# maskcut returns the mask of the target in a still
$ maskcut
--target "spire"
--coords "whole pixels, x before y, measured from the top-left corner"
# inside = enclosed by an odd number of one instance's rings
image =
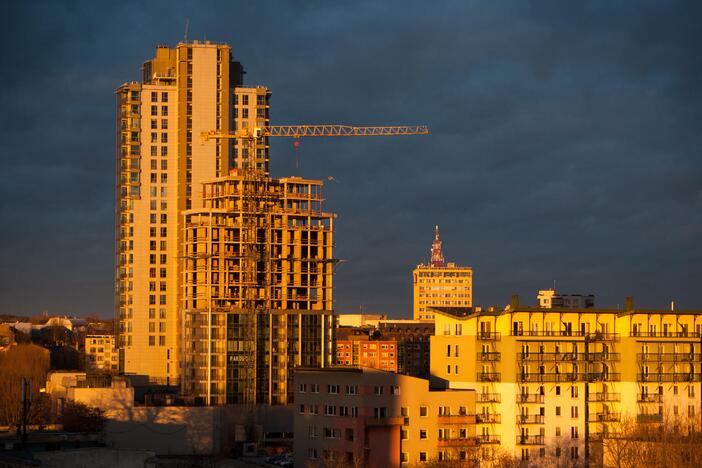
[[[431,255],[431,267],[444,267],[444,257],[442,251],[442,243],[439,237],[439,229],[437,224],[435,230],[435,238],[432,244]]]

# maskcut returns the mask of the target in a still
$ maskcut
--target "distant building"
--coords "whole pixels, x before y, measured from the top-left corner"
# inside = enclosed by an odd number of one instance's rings
[[[118,351],[115,346],[115,339],[114,335],[87,335],[84,340],[85,358],[85,370],[92,371],[98,370],[110,372],[118,372],[119,362],[118,355]]]
[[[544,308],[577,308],[582,309],[595,307],[595,296],[591,294],[590,295],[572,294],[558,294],[555,289],[548,289],[544,290],[540,290],[537,296],[538,306]]]
[[[387,319],[387,316],[383,314],[337,314],[337,326],[342,327],[342,326],[353,327],[376,326],[379,321]]]
[[[475,420],[475,390],[451,390],[435,391],[429,388],[428,380],[370,369],[327,369],[297,369],[295,377],[295,415],[294,444],[295,466],[308,467],[337,466],[397,467],[403,464],[413,465],[434,460],[468,462],[476,445]]]
[[[459,307],[472,307],[472,268],[458,266],[453,262],[445,263],[442,248],[442,244],[439,236],[438,225],[436,231],[431,251],[432,255],[430,265],[420,264],[413,270],[413,283],[414,297],[413,316],[415,320],[434,320],[434,314],[429,311],[430,307],[450,306]]]
[[[336,341],[336,364],[340,366],[368,367],[391,372],[398,372],[398,345],[396,341],[383,341],[377,340],[369,341],[367,336],[365,339]]]
[[[413,320],[386,320],[380,322],[377,330],[380,335],[381,339],[395,341],[397,345],[398,359],[398,373],[428,379],[430,363],[430,338],[434,332],[434,326],[432,322]]]

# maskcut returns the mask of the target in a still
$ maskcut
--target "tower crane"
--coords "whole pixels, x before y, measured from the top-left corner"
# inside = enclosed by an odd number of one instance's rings
[[[304,137],[331,137],[354,136],[389,136],[412,135],[425,135],[430,133],[427,125],[406,126],[356,126],[329,124],[323,125],[289,125],[267,126],[239,129],[234,132],[208,131],[201,134],[203,143],[210,139],[234,139],[257,140],[264,137],[291,137],[297,139]]]

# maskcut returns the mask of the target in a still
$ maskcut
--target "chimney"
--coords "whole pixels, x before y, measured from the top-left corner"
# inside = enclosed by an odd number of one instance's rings
[[[627,296],[626,299],[625,306],[625,310],[630,311],[634,310],[633,296]]]
[[[513,310],[519,307],[519,295],[515,294],[513,294],[511,298],[511,307]]]

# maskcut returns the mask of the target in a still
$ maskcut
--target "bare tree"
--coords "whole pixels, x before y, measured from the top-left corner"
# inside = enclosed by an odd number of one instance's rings
[[[44,387],[49,367],[49,352],[44,348],[31,344],[18,344],[10,347],[0,353],[0,424],[15,426],[20,426],[22,415],[22,381],[25,377],[30,381],[31,395],[31,403],[29,407],[28,422],[32,424],[47,423],[50,419],[48,397],[39,390]]]

